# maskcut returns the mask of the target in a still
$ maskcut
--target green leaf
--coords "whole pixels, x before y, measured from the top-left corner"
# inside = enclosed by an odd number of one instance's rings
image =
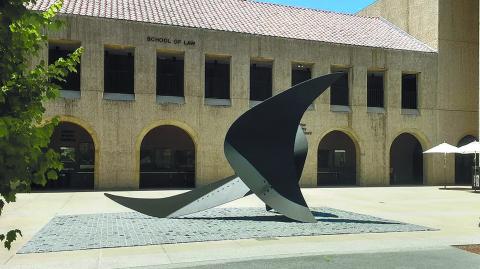
[[[45,48],[48,39],[45,33],[64,24],[61,20],[55,17],[62,7],[63,1],[57,1],[44,12],[40,12],[29,10],[24,6],[36,0],[13,0],[1,2],[0,7],[0,149],[0,195],[0,213],[6,203],[15,202],[17,192],[29,191],[31,182],[43,184],[58,177],[56,170],[62,169],[62,164],[59,160],[59,154],[48,148],[50,137],[59,119],[54,119],[52,123],[42,126],[43,115],[45,111],[44,102],[59,97],[59,86],[51,82],[55,79],[62,80],[71,72],[76,72],[83,48],[78,49],[70,55],[51,65],[47,66],[44,60],[34,67],[29,66],[31,59],[39,56],[40,50]],[[9,250],[12,242],[22,233],[18,230],[13,230],[5,234],[0,234],[0,239]]]
[[[5,123],[1,117],[0,120],[0,138],[4,137],[8,135],[8,127]]]
[[[47,178],[50,180],[56,180],[58,179],[58,175],[56,171],[52,170],[49,170],[47,173]]]
[[[15,180],[11,180],[10,183],[10,188],[13,192],[14,191],[23,183],[18,179],[13,179]]]
[[[11,247],[11,243],[17,239],[17,234],[21,236],[23,236],[20,230],[17,229],[9,231],[9,232],[5,235],[1,241],[3,241],[4,238],[5,240],[4,245],[9,251]]]

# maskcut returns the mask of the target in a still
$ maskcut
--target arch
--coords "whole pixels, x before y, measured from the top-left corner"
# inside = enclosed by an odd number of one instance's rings
[[[423,150],[425,147],[415,133],[403,132],[395,137],[390,146],[389,163],[389,167],[390,185],[424,185],[425,163],[423,156]]]
[[[99,153],[99,146],[98,137],[93,129],[89,124],[82,120],[71,116],[61,115],[56,117],[60,123],[55,127],[51,138],[50,147],[54,148],[61,156],[61,160],[64,164],[64,168],[60,173],[59,180],[48,182],[45,187],[37,187],[40,189],[81,189],[92,190],[98,187]],[[52,118],[49,118],[44,121],[44,124],[52,120]]]
[[[339,129],[335,129],[329,131],[323,135],[318,144],[317,151],[317,186],[334,185],[357,185],[360,152],[357,140],[353,138],[351,133]]]
[[[396,132],[394,136],[392,136],[393,138],[390,142],[390,146],[394,141],[399,136],[403,134],[409,134],[416,138],[424,150],[432,147],[431,144],[430,140],[428,138],[421,130],[411,128],[413,129],[404,129],[401,131]]]
[[[58,118],[60,122],[68,122],[76,124],[80,126],[87,131],[92,138],[93,140],[95,152],[94,177],[94,189],[98,189],[100,177],[99,178],[100,170],[100,153],[101,145],[100,140],[95,130],[92,125],[91,125],[86,121],[77,117],[76,117],[69,115],[58,115],[57,118]]]
[[[135,173],[139,188],[160,187],[194,187],[199,168],[197,154],[198,151],[197,136],[196,132],[186,124],[182,122],[171,120],[162,120],[153,123],[144,128],[137,137],[135,149]],[[149,138],[150,135],[160,136],[163,135],[171,135],[174,133],[179,137],[183,137],[184,142],[178,142],[186,144],[191,141],[191,149],[193,152],[194,165],[193,171],[182,171],[183,174],[193,173],[193,178],[184,179],[190,184],[177,185],[173,184],[160,184],[160,181],[156,187],[152,178],[150,183],[145,183],[150,180],[146,180],[144,174],[150,173],[147,171],[142,171],[141,162],[144,158],[143,169],[147,169],[148,157],[145,160],[145,154],[142,158],[142,144],[144,150],[154,150],[147,147],[157,147],[155,154],[166,154],[167,150],[171,154],[179,156],[187,154],[187,160],[191,154],[185,149],[181,149],[182,152],[174,153],[176,149],[170,148],[164,143],[172,143],[177,141],[170,140],[170,142],[164,140],[155,142],[157,140]],[[156,171],[157,172],[151,171],[152,176],[157,173],[156,177],[160,177],[161,173],[164,174],[174,175],[174,171],[168,171],[164,172]],[[149,145],[144,145],[143,142],[149,140]],[[159,147],[163,147],[163,149],[157,148]]]
[[[455,154],[455,185],[470,185],[472,181],[472,168],[474,160],[474,156],[471,154]],[[460,147],[477,140],[477,138],[472,135],[466,135],[460,139],[456,146]]]
[[[73,123],[77,125],[78,125],[87,131],[92,138],[95,145],[95,149],[97,152],[100,147],[100,141],[96,132],[94,128],[86,121],[82,119],[73,116],[67,115],[56,115],[58,116],[49,117],[45,118],[42,122],[42,125],[52,121],[55,118],[57,118],[59,122],[66,122]]]
[[[354,131],[350,128],[331,128],[324,132],[320,135],[318,140],[314,143],[318,145],[325,136],[330,133],[334,131],[339,131],[349,136],[349,137],[353,142],[355,146],[357,154],[361,154],[361,149],[362,149],[360,141],[361,141]]]

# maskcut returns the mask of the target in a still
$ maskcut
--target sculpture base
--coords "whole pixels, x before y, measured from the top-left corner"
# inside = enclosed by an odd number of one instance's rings
[[[431,228],[410,224],[329,208],[312,208],[312,212],[318,223],[300,223],[278,214],[267,211],[263,208],[215,208],[179,218],[164,219],[152,217],[134,212],[56,216],[25,245],[17,253],[34,253],[120,247],[126,247],[152,245],[198,242],[260,238],[268,238],[302,236],[311,236],[341,234],[374,233],[424,231],[433,231]]]

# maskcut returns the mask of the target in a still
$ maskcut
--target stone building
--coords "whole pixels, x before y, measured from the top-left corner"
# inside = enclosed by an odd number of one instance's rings
[[[444,141],[455,144],[478,135],[478,37],[473,48],[458,34],[458,41],[439,30],[453,34],[458,28],[478,35],[478,23],[467,30],[461,27],[471,22],[472,17],[463,15],[457,20],[441,19],[443,7],[428,0],[436,8],[408,6],[409,15],[390,9],[390,5],[381,1],[367,8],[363,13],[387,18],[352,15],[241,0],[127,0],[106,1],[66,0],[60,14],[67,24],[61,31],[49,33],[49,45],[41,57],[53,61],[80,46],[84,47],[79,74],[72,74],[62,86],[61,98],[47,105],[46,120],[58,116],[61,121],[52,138],[52,146],[61,152],[65,167],[61,181],[50,183],[49,188],[129,189],[201,186],[233,174],[223,152],[223,141],[229,126],[238,116],[261,101],[307,79],[333,72],[344,72],[344,76],[316,100],[305,114],[302,123],[310,147],[301,181],[303,187],[331,185],[355,185],[364,186],[452,184],[469,181],[467,161],[449,156],[447,174],[443,172],[442,156],[423,156],[422,151]],[[31,9],[44,11],[54,0],[39,0]],[[473,16],[478,21],[478,1],[475,8],[464,7],[463,11],[476,12]],[[413,14],[423,8],[428,15]],[[399,1],[406,4],[417,1]]]
[[[359,12],[359,15],[383,17],[410,34],[438,51],[438,76],[437,83],[438,91],[436,105],[440,112],[438,119],[439,140],[443,139],[452,144],[461,146],[478,139],[479,83],[479,0],[380,0]],[[465,183],[469,182],[468,178],[471,156],[456,155],[455,162],[448,165],[455,168],[455,172],[451,171],[446,175],[450,178],[456,178],[458,183]],[[465,130],[464,136],[459,140],[448,134],[460,130]]]

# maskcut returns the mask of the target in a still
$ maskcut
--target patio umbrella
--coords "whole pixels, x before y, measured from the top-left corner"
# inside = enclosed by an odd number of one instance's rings
[[[465,154],[476,154],[480,153],[480,142],[476,141],[474,141],[466,145],[459,148],[458,149],[460,153]]]
[[[476,165],[477,167],[477,154],[480,153],[480,142],[476,141],[475,141],[459,148],[460,153],[465,154],[474,154],[474,167],[475,165],[474,172],[474,181],[472,185],[473,185],[475,192],[478,185],[479,187],[479,184],[476,172],[477,172]]]
[[[422,153],[425,153],[423,154],[436,153],[443,153],[444,155],[444,175],[446,175],[446,171],[445,173],[446,167],[446,155],[449,153],[460,153],[459,149],[458,148],[447,143],[443,143],[441,144],[436,146]],[[446,188],[446,177],[444,183],[444,188]]]

